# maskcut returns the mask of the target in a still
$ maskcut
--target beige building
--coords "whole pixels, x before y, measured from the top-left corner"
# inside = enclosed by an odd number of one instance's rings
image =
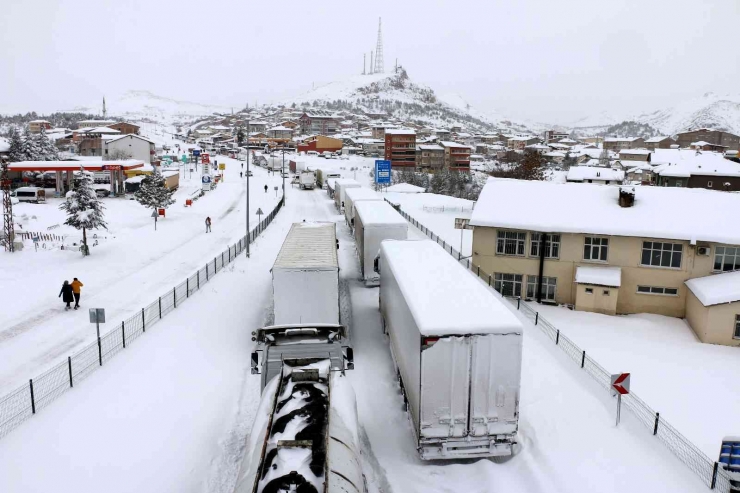
[[[424,168],[440,169],[444,167],[445,159],[445,149],[439,145],[433,144],[424,144],[417,146],[417,167]]]
[[[688,319],[701,341],[740,346],[740,340],[732,314],[740,315],[740,303],[729,309],[726,301],[718,308],[695,301],[686,281],[716,282],[719,274],[740,269],[740,223],[732,215],[715,213],[720,210],[740,210],[740,196],[704,190],[650,187],[614,187],[500,179],[489,179],[477,203],[470,224],[474,226],[472,263],[491,275],[491,284],[503,294],[542,301],[573,306],[577,309],[610,314],[653,313]]]
[[[623,149],[630,149],[645,148],[645,142],[643,138],[633,137],[608,137],[604,139],[603,148],[611,151],[618,152]]]

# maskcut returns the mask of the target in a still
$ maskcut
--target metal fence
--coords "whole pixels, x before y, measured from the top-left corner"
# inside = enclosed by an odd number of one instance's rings
[[[712,460],[671,425],[633,392],[622,397],[623,402],[643,426],[658,439],[680,460],[699,477],[707,487],[725,493],[733,492],[730,475],[717,462]],[[578,365],[605,390],[611,392],[611,374],[569,338],[520,298],[506,298],[511,302],[577,365]],[[441,246],[464,266],[494,289],[493,276],[471,262],[471,258],[462,258],[461,254],[437,235],[396,206],[394,206],[404,218]]]
[[[116,325],[113,329],[99,337],[95,341],[42,374],[32,379],[28,383],[0,398],[0,439],[6,435],[17,426],[80,382],[141,336],[162,318],[176,308],[198,290],[233,260],[266,229],[280,210],[283,204],[282,199],[273,210],[247,235],[208,262],[203,267],[132,316]]]

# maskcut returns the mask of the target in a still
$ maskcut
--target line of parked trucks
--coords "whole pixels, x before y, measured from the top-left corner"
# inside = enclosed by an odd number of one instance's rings
[[[363,281],[369,286],[379,286],[380,313],[419,454],[422,459],[455,459],[511,455],[517,440],[523,327],[516,317],[494,294],[432,240],[408,240],[408,223],[379,194],[352,184],[352,180],[335,180],[334,200],[354,233]],[[287,491],[363,493],[367,491],[361,464],[355,394],[344,373],[355,367],[348,326],[342,325],[336,223],[304,223],[293,224],[273,266],[274,325],[252,332],[259,350],[252,354],[252,371],[262,377],[262,399],[236,486],[238,493],[273,493]]]

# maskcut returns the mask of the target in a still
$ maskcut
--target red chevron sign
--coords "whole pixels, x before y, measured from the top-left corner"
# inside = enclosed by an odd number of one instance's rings
[[[612,389],[622,395],[629,394],[630,388],[630,373],[622,373],[620,374],[615,374],[611,375],[611,381]]]

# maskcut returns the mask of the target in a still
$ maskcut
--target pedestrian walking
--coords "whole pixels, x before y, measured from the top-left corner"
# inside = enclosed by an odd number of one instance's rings
[[[211,231],[211,218],[209,217],[207,217],[205,221],[206,229],[206,233],[212,232]]]
[[[65,311],[71,309],[70,303],[74,301],[73,291],[72,287],[67,280],[65,280],[58,297],[62,297],[63,302],[66,303]]]
[[[242,161],[241,166],[242,170],[244,168],[244,164]]]
[[[265,193],[267,193],[268,189],[268,185],[265,185],[264,188]]]
[[[240,178],[243,178],[243,172],[240,172]]]
[[[79,303],[81,295],[81,289],[79,289],[85,285],[82,283],[75,277],[70,285],[71,285],[73,292],[75,303],[74,309],[76,310],[80,307]]]

